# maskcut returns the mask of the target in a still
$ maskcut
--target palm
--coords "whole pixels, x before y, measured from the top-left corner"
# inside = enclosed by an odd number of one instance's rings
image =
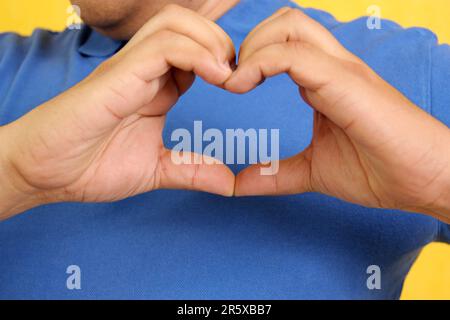
[[[314,190],[346,200],[368,206],[381,206],[378,190],[384,186],[377,185],[370,162],[354,141],[341,129],[324,116],[316,112],[315,117],[315,128],[312,142],[309,149],[304,154],[309,158],[311,186]]]
[[[85,161],[87,155],[77,155],[81,161],[75,161],[75,165],[67,170],[77,172],[75,180],[64,188],[78,201],[97,202],[120,200],[138,194],[154,190],[160,186],[160,170],[166,161],[161,161],[168,152],[164,147],[162,139],[162,133],[165,122],[166,114],[172,106],[178,99],[180,93],[177,88],[181,87],[187,90],[194,80],[194,76],[190,73],[177,70],[179,77],[184,76],[183,83],[177,83],[170,71],[161,78],[166,78],[165,86],[150,99],[151,102],[138,108],[137,112],[123,119],[112,129],[98,139],[94,139],[95,143],[90,147],[84,148],[92,151],[88,156],[89,162]],[[87,144],[93,143],[87,139]]]
[[[95,153],[92,161],[78,180],[68,187],[76,192],[81,193],[81,201],[110,201],[119,200],[137,194],[155,189],[158,183],[157,170],[161,155],[165,151],[162,139],[162,131],[164,124],[165,116],[146,117],[138,115],[134,115],[124,120],[104,141]]]
[[[351,202],[371,207],[392,207],[410,209],[404,204],[413,203],[423,197],[431,199],[438,194],[432,187],[434,177],[438,176],[442,169],[442,165],[428,157],[430,153],[429,147],[424,147],[419,150],[414,147],[400,144],[393,138],[389,144],[383,145],[376,150],[370,150],[356,141],[348,134],[324,116],[316,112],[315,117],[315,126],[313,138],[310,148],[302,155],[308,158],[311,187],[315,190]]]
[[[116,201],[140,193],[153,190],[158,183],[156,172],[163,152],[167,152],[163,146],[162,133],[165,121],[165,115],[178,98],[178,93],[174,89],[175,83],[173,78],[169,78],[165,87],[155,95],[151,102],[138,108],[138,111],[110,126],[104,126],[111,118],[110,112],[105,108],[99,113],[83,113],[74,120],[63,114],[58,120],[58,127],[53,128],[55,132],[48,130],[40,136],[33,136],[32,148],[25,153],[18,164],[18,168],[32,186],[50,193],[56,193],[75,201]],[[43,110],[42,114],[47,114],[53,111],[50,106],[47,110]],[[83,130],[87,123],[92,123],[90,130]],[[45,125],[51,128],[51,123]],[[71,122],[65,123],[66,118]]]

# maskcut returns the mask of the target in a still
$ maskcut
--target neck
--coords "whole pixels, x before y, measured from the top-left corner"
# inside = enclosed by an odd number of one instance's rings
[[[153,7],[143,7],[132,17],[127,17],[117,22],[100,26],[96,26],[95,24],[90,24],[95,30],[107,36],[117,40],[128,40],[155,14],[162,8],[158,5],[154,5]],[[240,0],[186,0],[182,1],[171,1],[177,3],[196,11],[200,14],[213,21],[217,20],[236,5]],[[170,3],[170,1],[163,1],[163,3]],[[154,0],[147,0],[152,1],[157,2]]]
[[[239,0],[206,0],[202,6],[197,10],[198,13],[208,18],[209,19],[214,21],[218,19],[231,9],[241,1]]]

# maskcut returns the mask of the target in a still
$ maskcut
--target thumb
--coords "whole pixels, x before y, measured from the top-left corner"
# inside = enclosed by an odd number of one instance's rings
[[[174,159],[174,155],[171,150],[165,149],[160,159],[160,165],[158,170],[159,178],[159,183],[156,188],[163,189],[176,189],[193,190],[211,193],[229,197],[233,196],[234,191],[235,177],[233,173],[227,166],[215,159],[197,154],[191,153],[184,153],[180,156],[184,161],[180,163],[179,159]]]
[[[311,169],[310,163],[308,155],[309,149],[293,157],[279,161],[279,166],[278,171],[271,175],[262,175],[261,170],[265,167],[262,165],[254,165],[247,168],[240,172],[236,177],[235,192],[236,196],[276,195],[286,195],[303,193],[312,191],[310,175]]]

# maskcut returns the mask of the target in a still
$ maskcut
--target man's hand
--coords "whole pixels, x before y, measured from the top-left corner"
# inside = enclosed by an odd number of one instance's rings
[[[70,90],[42,105],[20,119],[0,129],[2,151],[0,155],[1,166],[2,190],[0,194],[0,218],[5,218],[28,208],[44,203],[63,201],[75,201],[98,202],[119,200],[134,195],[160,188],[174,188],[198,190],[229,196],[233,195],[234,175],[225,165],[177,165],[172,162],[170,152],[163,146],[162,135],[166,114],[179,98],[192,84],[196,74],[213,85],[222,85],[231,74],[230,61],[234,61],[235,54],[232,42],[223,30],[214,23],[187,9],[172,5],[165,8],[148,22],[120,52],[97,68],[90,76]]]
[[[254,89],[264,78],[285,72],[298,84],[303,98],[315,111],[313,140],[308,148],[292,158],[281,161],[278,175],[262,177],[258,166],[249,167],[237,176],[235,191],[237,196],[252,195],[293,194],[307,192],[318,192],[370,207],[399,209],[430,214],[446,222],[450,222],[450,129],[424,112],[378,76],[361,60],[349,52],[324,28],[298,10],[285,8],[263,22],[248,35],[241,48],[238,68],[224,86],[229,90],[240,94]]]

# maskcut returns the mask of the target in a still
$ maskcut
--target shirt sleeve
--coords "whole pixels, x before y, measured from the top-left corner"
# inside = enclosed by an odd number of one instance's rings
[[[448,126],[450,127],[450,93],[448,89],[450,80],[450,45],[441,45],[439,46],[435,46],[431,51],[431,103],[431,111],[433,115]]]
[[[8,53],[9,52],[16,50],[18,46],[22,43],[25,38],[18,35],[14,33],[0,33],[0,62],[2,62],[2,58],[4,58]]]
[[[17,73],[20,67],[20,64],[24,57],[27,49],[28,49],[25,45],[25,38],[13,33],[0,33],[0,103],[0,107],[2,100],[5,96],[10,85],[14,79],[15,74]]]
[[[443,223],[441,223],[439,233],[437,240],[437,241],[445,243],[450,244],[450,225]]]
[[[431,111],[432,115],[441,121],[449,127],[450,127],[450,93],[449,89],[450,77],[450,45],[439,45],[432,48],[431,53]],[[437,241],[446,243],[450,243],[450,225],[440,222],[438,237]]]

